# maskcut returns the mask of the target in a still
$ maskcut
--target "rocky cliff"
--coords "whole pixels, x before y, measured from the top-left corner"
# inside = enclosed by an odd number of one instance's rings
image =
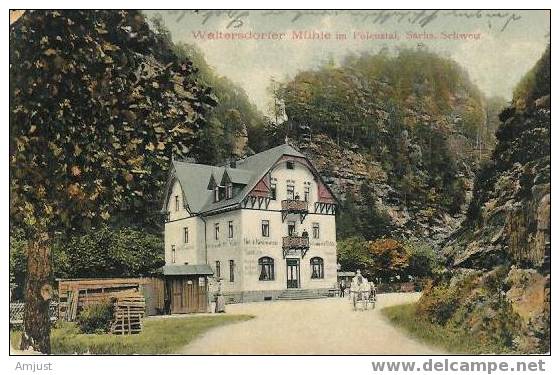
[[[282,103],[287,121],[276,128],[276,139],[281,142],[287,137],[316,163],[321,173],[343,202],[342,213],[348,200],[363,210],[375,211],[389,231],[372,233],[368,230],[358,230],[358,234],[374,239],[380,235],[408,238],[415,237],[439,244],[459,225],[463,218],[470,199],[474,174],[481,160],[487,158],[494,145],[492,124],[497,123],[497,112],[488,107],[484,97],[457,63],[433,53],[421,50],[403,50],[395,54],[381,52],[375,55],[351,56],[339,66],[327,65],[317,70],[302,72],[275,91],[277,103]]]
[[[466,202],[460,212],[452,213],[437,202],[431,202],[415,200],[405,201],[399,187],[392,184],[386,171],[381,163],[367,153],[362,152],[354,145],[343,143],[339,145],[335,140],[324,134],[316,134],[311,141],[294,140],[297,147],[314,162],[326,182],[340,199],[344,201],[349,195],[353,195],[358,205],[374,205],[377,211],[388,219],[387,233],[394,237],[409,238],[413,237],[420,238],[438,244],[450,233],[457,229],[465,216]],[[473,163],[469,163],[465,172],[461,174],[469,195],[474,176],[471,171]],[[361,192],[365,189],[371,190],[371,196],[364,196]],[[366,199],[373,200],[366,203]]]
[[[504,110],[500,116],[501,123],[496,134],[497,144],[491,159],[481,169],[476,178],[472,200],[464,223],[447,241],[444,248],[454,275],[451,280],[438,286],[440,292],[429,291],[420,303],[422,312],[429,311],[430,300],[444,289],[463,296],[444,320],[448,324],[464,329],[480,337],[482,341],[497,343],[505,351],[528,353],[549,351],[550,340],[550,178],[550,54],[548,50],[522,83],[524,87],[521,93],[516,93],[514,104]],[[439,314],[432,311],[429,315],[434,319]]]

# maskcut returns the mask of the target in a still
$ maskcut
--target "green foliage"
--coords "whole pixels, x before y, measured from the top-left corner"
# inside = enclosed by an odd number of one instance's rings
[[[111,322],[113,318],[113,314],[114,308],[112,303],[108,302],[99,302],[101,303],[96,303],[85,306],[80,312],[76,319],[77,324],[82,333],[93,333],[97,334],[109,332]]]
[[[421,318],[450,330],[474,337],[480,342],[481,347],[494,348],[494,352],[513,352],[519,350],[518,341],[525,336],[521,317],[514,311],[512,305],[505,297],[509,286],[507,282],[508,267],[498,267],[485,273],[479,271],[453,277],[450,281],[443,281],[438,284],[429,285],[424,291],[416,307],[417,314]]]
[[[517,85],[514,90],[513,97],[513,103],[517,105],[530,105],[535,100],[541,97],[541,96],[550,95],[550,76],[551,68],[550,63],[551,59],[550,50],[550,44],[549,44],[541,57],[534,67],[528,72],[524,76]]]
[[[372,276],[372,269],[373,263],[367,248],[367,243],[363,238],[357,237],[351,237],[337,242],[337,250],[338,262],[341,266],[341,270],[352,271],[361,270],[364,276],[368,277]]]
[[[55,253],[64,254],[62,263],[54,263],[55,273],[58,277],[136,277],[149,275],[164,264],[164,251],[162,239],[158,236],[145,233],[141,230],[129,228],[112,229],[108,227],[102,227],[81,235],[76,235],[62,241],[58,241],[55,246]]]
[[[325,133],[339,143],[355,146],[381,165],[387,174],[389,184],[394,187],[407,207],[428,203],[446,209],[453,214],[459,212],[465,201],[463,183],[457,171],[463,167],[463,161],[469,158],[486,126],[482,95],[470,81],[464,70],[455,62],[428,51],[403,49],[393,55],[385,50],[375,55],[350,56],[339,66],[328,64],[316,70],[300,72],[293,80],[274,88],[275,103],[280,103],[288,121],[276,127],[279,138],[284,135],[305,138],[306,134]],[[459,133],[466,137],[466,146],[458,146],[458,142],[453,142]]]
[[[418,278],[422,278],[431,277],[437,274],[441,274],[443,271],[443,258],[436,252],[432,246],[424,242],[416,240],[417,241],[409,241],[404,244],[407,249],[408,255],[408,266],[406,273],[411,276]]]
[[[460,303],[474,288],[476,284],[476,280],[479,275],[478,273],[472,273],[458,280],[454,285],[441,284],[439,285],[430,284],[426,287],[417,305],[417,312],[422,316],[426,317],[430,322],[444,325],[451,319],[456,311],[459,307]]]
[[[443,325],[452,317],[458,302],[458,296],[454,295],[453,290],[442,287],[436,287],[438,286],[425,289],[420,302],[419,302],[417,310],[419,314],[428,318],[431,322]]]
[[[368,242],[367,247],[372,260],[372,273],[377,277],[385,279],[396,276],[405,276],[405,271],[409,265],[409,256],[408,251],[404,244],[396,240],[388,238],[382,238],[377,240]]]
[[[367,185],[363,184],[360,190],[359,202],[364,202],[359,206],[356,199],[352,193],[347,193],[340,207],[336,218],[337,230],[337,237],[342,239],[354,236],[359,236],[369,240],[381,237],[389,234],[392,228],[391,221],[387,214],[379,210],[371,188]]]
[[[423,316],[417,314],[417,309],[416,304],[407,304],[403,305],[392,306],[382,309],[382,313],[395,325],[403,328],[412,335],[419,339],[444,350],[452,354],[478,354],[501,353],[511,353],[513,350],[488,342],[481,342],[477,336],[467,331],[454,329],[453,327],[440,325],[436,323],[432,323]]]
[[[86,230],[100,222],[106,222],[114,212],[124,212],[140,221],[152,217],[153,205],[161,193],[171,155],[185,156],[189,153],[197,130],[205,125],[204,113],[215,102],[209,90],[194,80],[192,64],[178,59],[169,46],[149,28],[142,15],[136,11],[116,11],[67,10],[61,11],[38,10],[27,12],[10,27],[10,122],[11,218],[25,225],[24,229],[32,233],[46,233],[73,228]]]
[[[197,137],[194,151],[201,162],[213,164],[221,163],[230,156],[243,156],[246,152],[244,143],[249,142],[248,146],[253,150],[262,151],[266,146],[266,140],[263,133],[265,118],[250,100],[244,90],[226,77],[220,75],[207,63],[201,50],[195,45],[182,43],[174,45],[174,50],[180,58],[192,60],[197,69],[196,77],[205,85],[212,87],[216,96],[218,104],[207,116],[210,126]]]
[[[148,233],[143,230],[125,227],[121,228],[112,228],[105,226],[91,230],[85,234],[77,233],[64,238],[55,239],[52,249],[52,256],[53,278],[101,277],[139,277],[151,274],[164,264],[164,255],[163,242],[160,236]],[[22,300],[27,272],[27,241],[22,230],[15,230],[10,236],[10,277],[15,286],[12,297],[17,300]]]
[[[401,277],[410,276],[420,279],[440,274],[443,270],[442,260],[431,246],[420,241],[413,241],[403,242],[388,238],[383,238],[368,242],[361,237],[354,236],[337,242],[337,248],[338,262],[343,270],[354,271],[358,269],[368,278],[379,278],[387,280],[392,277]]]

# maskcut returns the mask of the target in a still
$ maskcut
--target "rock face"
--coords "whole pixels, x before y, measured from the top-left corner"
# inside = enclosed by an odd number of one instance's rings
[[[465,215],[474,176],[471,170],[475,165],[472,159],[462,165],[460,173],[464,176],[467,199],[461,212],[452,214],[437,202],[404,201],[398,187],[392,185],[382,164],[370,155],[345,142],[338,143],[327,135],[323,134],[314,134],[311,140],[295,139],[295,144],[304,154],[312,160],[329,186],[338,197],[343,200],[349,193],[360,198],[360,191],[364,185],[371,188],[377,209],[389,218],[391,225],[391,236],[409,238],[413,237],[425,239],[435,244],[441,243],[448,235],[458,228]],[[372,203],[358,200],[358,204]]]
[[[489,107],[486,99],[456,62],[424,49],[404,49],[393,55],[383,51],[373,55],[350,56],[341,63],[299,73],[289,82],[282,85],[275,93],[287,120],[274,126],[276,133],[276,141],[284,141],[285,135],[319,166],[320,171],[343,202],[347,199],[358,207],[357,212],[370,211],[385,226],[385,217],[389,218],[391,228],[385,233],[373,233],[362,225],[356,233],[371,240],[384,235],[407,238],[416,237],[438,244],[460,224],[467,207],[475,171],[481,159],[487,158],[495,143],[488,134],[493,133],[490,118],[497,123],[497,113]],[[360,215],[367,222],[375,222],[364,215]]]
[[[477,177],[467,217],[460,228],[447,241],[444,251],[455,274],[447,288],[465,278],[465,274],[476,273],[469,289],[470,296],[478,295],[475,306],[486,306],[488,311],[476,316],[474,311],[455,318],[455,324],[480,335],[489,333],[477,332],[471,323],[478,318],[494,319],[501,323],[492,327],[496,335],[509,338],[502,341],[508,351],[531,353],[549,351],[550,341],[550,187],[550,90],[542,87],[543,77],[548,74],[550,54],[546,52],[534,71],[535,79],[527,97],[504,110],[500,116],[501,124],[496,135],[498,142],[491,161],[482,168]],[[473,299],[466,298],[457,305],[457,311],[464,310]],[[484,281],[488,275],[498,274],[502,276],[490,284]],[[509,324],[502,324],[501,316],[507,308]]]

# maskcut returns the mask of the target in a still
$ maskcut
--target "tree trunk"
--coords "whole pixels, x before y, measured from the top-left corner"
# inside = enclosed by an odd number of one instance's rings
[[[25,298],[24,325],[20,348],[23,350],[32,349],[49,355],[51,350],[50,343],[50,330],[49,307],[50,300],[52,296],[52,287],[50,283],[51,272],[50,249],[48,237],[45,233],[39,233],[36,237],[28,242],[27,257],[27,276]]]

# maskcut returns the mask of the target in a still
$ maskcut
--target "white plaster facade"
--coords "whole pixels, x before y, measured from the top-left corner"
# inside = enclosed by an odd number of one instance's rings
[[[175,162],[169,181],[164,210],[168,211],[168,219],[165,225],[165,265],[180,264],[208,264],[214,270],[214,277],[222,279],[222,289],[228,302],[255,301],[276,298],[288,289],[288,259],[300,261],[296,287],[293,280],[297,267],[290,267],[291,289],[306,289],[320,292],[335,286],[337,281],[336,250],[335,199],[308,160],[287,144],[268,151],[268,155],[263,155],[264,162],[258,160],[260,154],[239,162],[235,169],[228,167],[209,167],[202,172],[203,166],[197,165],[198,170],[194,176],[188,168],[195,168],[187,163]],[[222,181],[224,172],[229,175],[241,173],[240,184],[235,183],[231,199],[226,196],[216,202],[211,180]],[[283,237],[289,237],[289,224],[296,226],[292,236],[301,237],[305,229],[308,234],[309,248],[294,250],[283,246]],[[308,213],[282,211],[282,201],[295,200],[294,195],[299,195],[299,201],[307,200]],[[264,257],[273,258],[273,276],[267,273],[271,280],[263,280],[263,270],[258,260]],[[189,194],[188,189],[202,188],[206,190],[200,194]],[[311,266],[312,258],[320,258],[321,265]],[[268,233],[263,227],[263,221],[268,221]],[[289,186],[293,186],[293,196],[289,196]],[[312,266],[317,272],[312,279]],[[258,170],[248,169],[256,165]],[[200,199],[207,202],[193,202]]]

